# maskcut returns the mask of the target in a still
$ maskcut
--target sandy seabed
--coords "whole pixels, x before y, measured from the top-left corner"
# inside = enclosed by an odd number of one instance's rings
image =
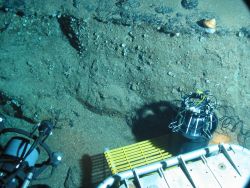
[[[86,174],[91,157],[98,156],[106,149],[119,147],[164,134],[165,128],[174,116],[165,112],[176,100],[180,100],[182,95],[198,89],[209,90],[215,96],[220,107],[216,112],[219,117],[228,116],[236,118],[227,128],[226,133],[229,137],[220,136],[228,142],[238,143],[237,137],[240,131],[240,127],[232,128],[240,121],[244,121],[244,130],[248,130],[250,126],[250,91],[249,87],[250,79],[250,68],[249,64],[250,54],[250,16],[248,7],[242,1],[224,0],[198,1],[196,6],[186,9],[180,1],[118,0],[89,1],[85,0],[32,1],[0,0],[0,113],[6,117],[6,126],[16,127],[31,130],[32,125],[46,119],[51,120],[56,126],[54,133],[47,142],[53,150],[63,152],[63,160],[50,179],[35,181],[34,183],[48,184],[52,187],[91,187],[91,181]],[[215,33],[209,34],[201,25],[201,20],[216,18],[217,25]],[[135,119],[141,121],[139,132],[134,131]],[[217,143],[220,137],[218,132],[213,141]],[[153,118],[147,119],[152,114]]]

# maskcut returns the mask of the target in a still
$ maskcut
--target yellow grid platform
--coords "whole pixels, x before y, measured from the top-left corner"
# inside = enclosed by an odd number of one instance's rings
[[[171,155],[170,153],[166,151],[167,136],[163,136],[163,137],[156,138],[149,140],[144,141],[133,144],[123,147],[106,151],[104,154],[108,164],[111,170],[112,174],[114,174],[141,166],[149,164],[155,162],[163,160],[172,156]]]

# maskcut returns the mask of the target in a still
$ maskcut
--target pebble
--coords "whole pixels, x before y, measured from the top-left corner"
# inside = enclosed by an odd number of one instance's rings
[[[57,17],[57,13],[53,13],[51,16],[54,18],[55,17]]]
[[[237,33],[238,38],[239,37],[244,37],[244,33],[240,31]]]
[[[174,36],[179,37],[180,35],[180,33],[178,32],[174,34],[176,35]]]
[[[199,41],[201,42],[205,40],[206,39],[202,36],[199,36]]]
[[[125,56],[129,55],[128,54],[128,52],[127,48],[124,48],[122,51],[122,55]]]
[[[170,71],[167,73],[167,74],[172,77],[175,77],[174,73]]]
[[[134,38],[134,36],[131,30],[128,34],[130,37]]]
[[[123,47],[126,47],[126,45],[127,44],[123,43],[122,42],[121,47],[125,48]]]
[[[197,7],[198,5],[198,0],[182,0],[181,3],[182,7],[186,9],[193,9]]]
[[[205,81],[208,85],[210,82],[210,80],[206,79]]]
[[[182,87],[178,87],[177,90],[179,92],[183,92],[184,90]]]
[[[136,50],[141,50],[143,48],[139,45],[138,45],[136,46],[135,47]]]
[[[135,91],[137,90],[137,86],[134,82],[131,86],[131,88],[134,92]]]
[[[159,31],[162,29],[161,25],[160,27],[159,25],[156,29]]]

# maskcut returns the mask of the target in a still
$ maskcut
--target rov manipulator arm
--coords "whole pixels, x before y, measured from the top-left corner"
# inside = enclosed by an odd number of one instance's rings
[[[15,136],[10,139],[6,145],[0,157],[0,186],[11,188],[21,187],[24,188],[28,187],[31,181],[37,178],[44,170],[50,166],[55,167],[59,164],[62,158],[61,153],[57,152],[51,152],[50,148],[45,142],[49,135],[51,135],[53,127],[52,123],[46,120],[35,126],[32,132],[28,132],[21,129],[13,128],[3,128],[0,132],[0,136],[1,136],[7,133],[11,133],[20,135],[19,137]],[[44,150],[48,157],[48,158],[40,163],[36,163],[39,157],[40,149]],[[38,131],[38,135],[34,134]]]

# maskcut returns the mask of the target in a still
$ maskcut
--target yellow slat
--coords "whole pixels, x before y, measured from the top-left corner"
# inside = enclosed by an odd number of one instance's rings
[[[147,153],[145,154],[144,152],[143,156],[141,153],[134,156],[130,155],[132,156],[126,156],[126,159],[131,161],[141,159],[147,157],[145,158],[149,158],[155,156],[159,156],[157,157],[162,158],[163,155],[169,155],[169,153],[151,152],[153,153]],[[116,161],[116,164],[119,164],[120,162],[124,162],[124,157],[122,158],[113,158],[112,156],[112,159]]]
[[[139,156],[139,158],[145,156],[160,155],[163,153],[165,153],[170,154],[168,153],[163,151],[155,150],[153,151],[147,152],[143,152],[143,154],[140,152],[129,154],[126,153],[126,157],[130,159],[137,159]],[[111,154],[110,153],[110,158],[114,159],[116,162],[123,161],[124,161],[124,156],[120,155],[121,156],[114,156]]]
[[[149,160],[146,164],[140,161],[139,161],[136,163],[130,164],[130,166],[128,166],[127,164],[120,166],[118,166],[114,169],[119,172],[131,169],[131,167],[134,168],[140,166],[141,166],[152,163],[160,160],[153,159],[151,160]],[[168,157],[170,157],[169,155]]]
[[[171,154],[167,152],[164,148],[166,142],[166,138],[165,137],[161,137],[159,138],[153,139],[140,142],[119,148],[114,149],[107,151],[104,153],[109,166],[113,174],[130,169],[148,164],[162,160],[172,156],[171,155]]]

